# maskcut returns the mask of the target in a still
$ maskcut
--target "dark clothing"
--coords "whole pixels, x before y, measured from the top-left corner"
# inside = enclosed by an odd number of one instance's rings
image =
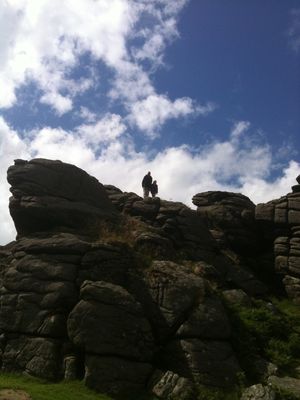
[[[150,192],[151,190],[152,197],[156,197],[155,196],[158,192],[158,187],[157,183],[154,182],[151,186]]]
[[[142,187],[144,188],[148,188],[149,190],[151,189],[152,181],[152,176],[148,174],[146,175],[145,175],[142,181]]]

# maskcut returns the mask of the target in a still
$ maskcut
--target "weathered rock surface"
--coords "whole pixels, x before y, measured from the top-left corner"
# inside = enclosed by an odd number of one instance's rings
[[[92,233],[97,220],[113,219],[113,208],[104,188],[96,179],[75,166],[57,161],[41,159],[35,159],[30,161],[16,160],[15,165],[8,168],[7,178],[12,187],[11,189],[12,195],[9,206],[11,215],[14,221],[19,236],[27,235],[31,233],[52,231],[57,232],[72,232],[76,231]]]
[[[145,252],[156,259],[169,260],[185,259],[195,261],[200,261],[215,266],[220,283],[242,289],[250,295],[259,295],[266,292],[266,287],[253,274],[248,267],[239,260],[236,262],[232,260],[231,254],[227,255],[222,252],[222,247],[214,235],[215,230],[210,230],[207,215],[191,209],[182,203],[162,200],[158,198],[151,198],[143,199],[133,193],[124,193],[109,184],[106,188],[108,195],[117,209],[123,214],[133,216],[146,224],[146,229],[135,229],[135,250]],[[234,209],[233,217],[237,222],[239,229],[243,229],[247,248],[256,249],[260,240],[255,236],[257,233],[254,227],[254,205],[247,197],[230,193],[229,201],[223,191],[220,196],[225,196],[230,209]],[[252,243],[247,235],[247,229],[250,225],[252,230],[250,234]],[[235,234],[238,240],[241,231],[237,230]],[[232,218],[228,219],[227,226],[232,222]],[[199,199],[200,193],[194,197]],[[213,192],[218,194],[217,198],[219,199],[219,192]]]
[[[248,198],[240,193],[221,192],[208,192],[196,194],[193,198],[193,202],[197,207],[197,211],[206,221],[211,233],[220,244],[224,246],[230,247],[239,252],[252,251],[259,247],[259,233],[256,228],[254,215],[255,209],[255,205]]]
[[[232,345],[232,328],[220,292],[231,303],[252,306],[252,296],[266,295],[267,287],[251,272],[250,253],[255,252],[254,264],[259,260],[265,243],[275,249],[276,269],[282,276],[287,292],[295,299],[300,287],[298,266],[300,229],[297,220],[298,203],[295,195],[281,204],[292,208],[287,211],[288,218],[279,230],[274,219],[275,211],[268,206],[267,213],[262,205],[257,208],[258,222],[254,217],[255,205],[246,197],[239,194],[220,192],[209,192],[193,196],[199,210],[192,210],[185,205],[156,198],[143,199],[134,193],[125,193],[111,185],[104,186],[77,167],[57,161],[37,159],[28,162],[19,160],[8,171],[8,179],[11,184],[10,210],[18,232],[17,241],[0,248],[0,355],[3,371],[18,371],[52,380],[84,378],[88,387],[117,396],[133,396],[149,387],[158,398],[189,400],[195,396],[195,389],[199,384],[222,388],[233,386],[241,369]]]
[[[174,253],[180,251],[188,258],[198,260],[196,259],[210,258],[215,257],[218,248],[203,220],[196,211],[192,210],[182,203],[178,203],[162,200],[159,198],[150,198],[144,199],[133,193],[123,193],[118,189],[109,185],[105,186],[110,199],[118,211],[124,214],[135,217],[142,221],[146,222],[150,227],[147,231],[138,232],[136,239],[136,250],[142,249],[146,249],[158,257],[162,255],[169,258],[174,257]]]
[[[148,362],[152,359],[155,347],[150,325],[144,316],[142,306],[123,288],[113,284],[101,281],[92,282],[87,280],[81,285],[80,300],[73,309],[68,318],[68,329],[69,337],[74,344],[79,347],[84,349],[85,353],[90,353],[104,356],[109,354],[111,356],[136,360],[142,362]]]
[[[183,340],[173,340],[168,343],[161,355],[162,363],[165,367],[184,377],[192,377],[197,384],[202,384],[217,387],[229,387],[233,385],[237,378],[237,374],[240,372],[240,368],[231,346],[228,342],[224,341],[206,340],[201,340],[197,338],[188,338]]]
[[[256,219],[267,241],[270,242],[273,249],[275,260],[275,270],[281,276],[287,295],[300,304],[300,193],[298,189],[298,185],[292,187],[293,192],[276,200],[263,204],[258,204],[256,208]]]
[[[273,387],[279,389],[279,391],[282,391],[291,395],[296,399],[300,399],[300,379],[298,379],[290,377],[284,377],[270,376],[268,380],[269,384]]]
[[[164,372],[157,369],[153,375],[150,381],[149,385],[153,394],[159,398],[171,400],[181,399],[184,400],[191,400],[195,398],[195,389],[190,380],[179,375],[171,371]]]
[[[242,395],[241,400],[275,400],[276,396],[274,390],[268,386],[264,386],[261,384],[256,384],[258,385],[253,385],[245,390]]]

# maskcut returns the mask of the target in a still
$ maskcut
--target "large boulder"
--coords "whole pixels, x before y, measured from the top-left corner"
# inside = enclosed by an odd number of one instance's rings
[[[81,288],[81,299],[70,314],[68,320],[68,330],[71,341],[85,352],[85,380],[89,386],[106,393],[128,395],[145,389],[147,380],[152,370],[151,362],[153,357],[155,347],[150,325],[144,315],[141,305],[122,287],[105,282],[99,281],[95,282],[85,281]]]
[[[98,230],[97,222],[114,219],[116,212],[106,193],[102,184],[84,171],[73,165],[57,161],[42,159],[34,159],[30,161],[16,160],[14,166],[9,167],[7,174],[8,181],[11,185],[12,196],[10,200],[10,212],[15,224],[19,237],[40,232],[75,232],[79,230],[81,233],[92,234]]]
[[[212,234],[220,244],[231,248],[239,253],[248,253],[256,249],[259,245],[259,235],[255,225],[255,217],[254,219],[255,206],[249,198],[241,194],[221,191],[208,191],[210,192],[199,193],[194,196],[192,200],[197,207],[197,211],[203,218],[206,222]]]
[[[81,299],[71,312],[68,319],[68,328],[69,336],[74,344],[84,349],[86,353],[101,355],[103,356],[108,354],[112,356],[133,360],[148,362],[152,359],[154,348],[154,343],[149,323],[145,318],[141,305],[122,287],[105,282],[99,281],[93,282],[89,281],[85,281],[81,287],[80,298]]]

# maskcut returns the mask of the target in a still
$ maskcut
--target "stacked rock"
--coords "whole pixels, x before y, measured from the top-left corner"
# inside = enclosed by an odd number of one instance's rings
[[[300,174],[296,179],[298,183],[291,188],[293,192],[276,200],[263,204],[258,204],[255,211],[256,219],[265,234],[265,239],[274,245],[275,268],[276,272],[282,276],[282,281],[288,296],[293,299],[296,303],[300,303]]]

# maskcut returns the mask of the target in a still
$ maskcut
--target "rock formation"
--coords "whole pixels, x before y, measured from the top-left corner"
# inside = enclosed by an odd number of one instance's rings
[[[38,232],[80,232],[84,234],[87,229],[88,233],[96,225],[94,220],[113,219],[114,211],[111,203],[108,199],[103,186],[95,179],[82,170],[74,166],[57,161],[53,161],[41,159],[35,159],[29,162],[16,159],[15,164],[8,169],[7,178],[11,186],[12,197],[9,204],[10,212],[15,224],[19,237]]]
[[[256,205],[256,220],[265,236],[265,241],[269,242],[273,248],[275,259],[275,271],[282,276],[282,280],[286,291],[289,297],[293,299],[300,304],[300,183],[292,187],[292,192],[276,200],[263,204]],[[300,179],[298,175],[297,182],[299,183]]]
[[[11,185],[10,211],[18,233],[16,241],[0,248],[0,340],[2,367],[3,371],[19,371],[49,379],[70,379],[83,378],[89,387],[117,396],[133,395],[147,388],[161,398],[192,398],[198,384],[222,388],[234,385],[241,368],[231,343],[232,331],[223,298],[246,302],[253,296],[265,295],[269,288],[252,273],[251,253],[255,252],[257,259],[263,260],[265,253],[273,242],[276,259],[276,269],[283,277],[283,282],[289,296],[299,302],[299,264],[300,201],[297,191],[279,200],[257,207],[244,195],[222,192],[208,192],[195,195],[192,202],[199,208],[192,210],[183,204],[152,198],[144,199],[133,193],[125,193],[111,185],[104,186],[79,168],[59,161],[37,159],[29,161],[18,160],[8,169],[8,180]]]

